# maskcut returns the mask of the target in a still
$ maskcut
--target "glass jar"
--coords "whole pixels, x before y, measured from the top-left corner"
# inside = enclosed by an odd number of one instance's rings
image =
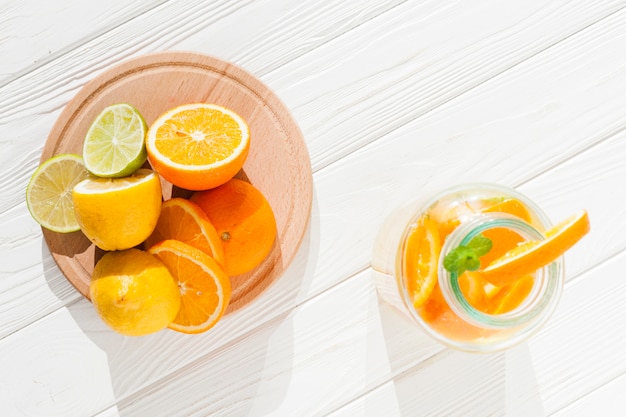
[[[466,246],[478,235],[489,237],[493,244],[492,250],[481,259],[481,268],[523,241],[544,239],[543,232],[552,225],[544,212],[533,202],[515,190],[495,184],[465,184],[444,191],[430,199],[414,203],[393,214],[383,225],[376,240],[372,261],[377,290],[384,300],[404,313],[434,339],[452,348],[472,352],[491,352],[506,349],[526,339],[538,330],[552,314],[558,302],[564,284],[563,257],[525,277],[502,277],[502,281],[488,282],[481,276],[480,271],[463,273],[449,272],[444,266],[445,256],[459,246]],[[428,241],[408,244],[417,228],[424,227],[424,222],[429,222]],[[431,289],[417,291],[413,281],[417,280],[432,283],[423,285]],[[426,253],[413,253],[414,247],[420,247]],[[435,254],[436,258],[430,260],[429,253]]]

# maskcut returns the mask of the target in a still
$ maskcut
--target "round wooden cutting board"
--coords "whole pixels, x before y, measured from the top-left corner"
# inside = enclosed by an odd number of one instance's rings
[[[299,128],[287,109],[271,90],[248,72],[234,65],[209,56],[187,52],[163,52],[143,56],[124,62],[105,72],[84,86],[67,105],[52,128],[42,153],[41,162],[57,154],[68,153],[82,154],[82,143],[90,124],[105,107],[117,103],[126,102],[136,107],[150,125],[159,115],[176,106],[196,102],[214,103],[230,108],[239,114],[248,122],[251,133],[250,152],[243,169],[237,176],[246,179],[262,191],[275,213],[278,230],[277,239],[272,251],[263,264],[250,273],[231,277],[233,290],[229,311],[240,308],[259,294],[287,268],[298,250],[310,218],[312,199],[312,172],[307,148]],[[80,232],[61,234],[44,229],[45,240],[54,259],[63,273],[79,292],[88,298],[89,282],[95,263],[104,252],[97,248]],[[163,180],[164,200],[173,196],[185,196],[191,193],[175,188]]]

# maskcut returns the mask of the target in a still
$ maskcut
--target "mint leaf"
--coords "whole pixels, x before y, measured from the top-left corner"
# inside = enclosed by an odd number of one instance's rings
[[[467,246],[461,245],[448,253],[444,259],[444,268],[450,272],[455,272],[459,275],[466,271],[474,271],[480,269],[480,256],[483,256],[491,250],[492,244],[491,240],[481,235],[478,235],[469,242]]]
[[[491,249],[493,244],[490,239],[482,235],[476,235],[467,245],[468,247],[474,250],[477,256],[483,256],[488,253]]]
[[[451,273],[459,270],[459,260],[458,249],[460,248],[456,248],[456,249],[449,252],[444,259],[444,268]]]
[[[460,246],[456,249],[457,251],[457,265],[461,272],[456,272],[461,275],[465,270],[474,271],[480,267],[480,263],[479,256],[474,249],[466,246]]]

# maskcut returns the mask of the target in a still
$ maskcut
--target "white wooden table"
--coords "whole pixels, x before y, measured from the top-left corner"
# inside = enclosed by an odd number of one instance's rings
[[[626,416],[626,0],[427,1],[423,0],[202,0],[84,1],[1,0],[0,5],[0,287],[0,416],[475,416]],[[37,165],[46,137],[63,108],[86,82],[123,60],[161,50],[186,50],[212,55],[239,65],[266,83],[288,106],[304,134],[313,167],[314,199],[310,223],[297,256],[285,274],[251,304],[225,317],[212,331],[194,337],[166,331],[142,338],[123,337],[107,329],[88,302],[69,284],[50,256],[38,225],[29,216],[23,195],[28,180]],[[421,194],[470,181],[495,182],[518,189],[536,201],[555,222],[583,207],[589,211],[593,231],[566,255],[566,289],[554,317],[534,338],[504,353],[475,355],[451,351],[415,331],[404,317],[380,301],[373,285],[370,262],[373,240],[384,218],[397,206]]]

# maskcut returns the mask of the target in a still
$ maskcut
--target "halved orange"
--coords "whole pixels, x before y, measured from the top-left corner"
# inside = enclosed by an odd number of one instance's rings
[[[224,252],[221,240],[218,235],[216,230],[204,211],[196,204],[186,199],[180,198],[172,198],[162,203],[160,215],[156,227],[148,239],[144,242],[144,248],[149,248],[161,241],[169,239],[174,239],[186,243],[203,251],[214,258],[221,265],[225,265]]]
[[[248,154],[250,143],[249,127],[244,119],[234,111],[215,104],[193,103],[174,108],[161,115],[149,128],[146,139],[146,146],[149,162],[156,171],[172,184],[188,190],[202,190],[216,187],[228,181],[241,169]]]
[[[165,240],[148,249],[148,253],[156,256],[163,262],[177,282],[181,297],[181,306],[175,319],[168,327],[174,330],[185,333],[200,333],[206,331],[215,325],[223,315],[229,303],[231,295],[231,287],[229,277],[212,257],[200,250],[177,240]]]
[[[277,230],[276,220],[271,206],[261,191],[248,182],[238,179],[232,179],[222,186],[209,190],[195,192],[191,197],[191,201],[197,204],[207,215],[214,226],[222,242],[225,260],[224,269],[231,276],[242,274],[251,271],[262,263],[270,253],[276,240]]]
[[[438,272],[438,258],[441,247],[437,224],[428,216],[426,215],[421,217],[409,233],[406,239],[402,262],[402,272],[408,291],[411,296],[414,307],[419,308],[426,302],[437,282]]]
[[[590,226],[587,212],[583,210],[547,231],[544,240],[535,240],[527,241],[512,249],[480,271],[484,279],[496,286],[502,286],[526,275],[530,274],[554,261],[563,254],[589,232]]]

